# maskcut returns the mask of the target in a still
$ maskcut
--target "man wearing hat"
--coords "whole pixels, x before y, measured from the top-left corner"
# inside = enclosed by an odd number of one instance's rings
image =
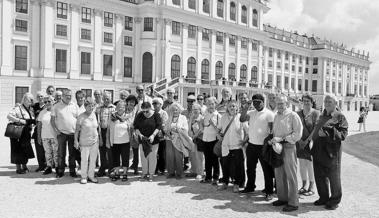
[[[189,121],[192,114],[192,106],[196,100],[196,99],[195,95],[190,94],[187,98],[187,109],[182,112],[182,115],[186,116],[187,120]],[[189,157],[184,157],[184,171],[186,171],[189,167],[188,165],[189,161]],[[195,173],[191,173],[186,176],[188,177],[195,177],[198,175]]]
[[[160,138],[158,150],[158,154],[157,165],[155,173],[157,174],[159,173],[163,175],[165,171],[165,163],[166,165],[165,156],[165,150],[166,145],[165,140],[164,140],[162,131],[161,130],[158,134],[159,138]],[[153,106],[156,113],[159,113],[162,120],[162,125],[163,129],[168,119],[168,115],[166,111],[162,109],[163,102],[162,98],[158,97],[155,97],[153,100]]]
[[[172,88],[168,88],[166,92],[167,98],[163,103],[162,108],[163,110],[167,111],[169,110],[167,110],[170,105],[176,101],[174,100],[175,90]]]

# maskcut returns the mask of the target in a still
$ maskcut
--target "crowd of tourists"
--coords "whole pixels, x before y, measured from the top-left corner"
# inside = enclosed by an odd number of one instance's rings
[[[302,107],[297,113],[291,110],[286,96],[273,94],[254,94],[250,99],[247,93],[240,93],[236,100],[232,98],[232,91],[228,88],[223,88],[221,102],[212,96],[189,94],[186,99],[186,109],[175,98],[175,89],[168,89],[164,99],[147,95],[143,86],[138,85],[134,95],[125,90],[120,92],[119,99],[114,102],[109,92],[96,90],[92,98],[79,90],[74,94],[69,88],[58,92],[50,85],[45,92],[37,92],[36,99],[30,92],[24,95],[20,104],[16,105],[7,116],[9,120],[6,133],[10,137],[11,155],[11,163],[16,164],[16,174],[24,174],[30,172],[27,166],[28,160],[35,157],[32,145],[33,140],[38,164],[36,172],[40,171],[45,175],[55,172],[57,178],[63,177],[68,166],[70,176],[75,178],[80,169],[81,184],[89,182],[98,183],[98,178],[107,176],[112,181],[127,181],[130,174],[141,175],[141,180],[153,181],[156,176],[165,176],[169,179],[181,179],[185,177],[192,177],[200,183],[214,185],[219,192],[231,188],[234,193],[248,194],[256,191],[256,172],[258,160],[262,168],[264,184],[263,192],[267,201],[276,200],[272,202],[273,206],[283,206],[282,210],[288,212],[297,210],[299,205],[299,195],[308,196],[314,195],[317,189],[319,199],[313,203],[331,210],[338,208],[342,196],[341,183],[341,142],[347,137],[348,123],[337,106],[337,98],[333,95],[326,95],[324,99],[324,111],[315,110],[315,101],[311,95],[306,94],[301,97]],[[298,188],[297,173],[299,167],[302,183]],[[68,150],[68,165],[66,161],[66,150]],[[21,126],[21,133],[17,133]]]

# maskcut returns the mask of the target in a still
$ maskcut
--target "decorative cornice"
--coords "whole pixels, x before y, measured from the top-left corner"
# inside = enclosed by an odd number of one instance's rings
[[[135,17],[134,20],[135,23],[138,24],[142,22],[143,18],[141,17]]]

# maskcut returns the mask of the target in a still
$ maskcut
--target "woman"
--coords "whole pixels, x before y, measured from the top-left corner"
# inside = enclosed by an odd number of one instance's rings
[[[33,151],[31,144],[31,134],[32,126],[35,122],[34,114],[32,109],[33,99],[33,95],[30,93],[25,93],[22,98],[21,104],[13,108],[8,115],[7,118],[11,123],[17,123],[21,124],[25,126],[19,139],[12,138],[10,139],[11,149],[11,163],[16,165],[16,174],[24,174],[30,170],[27,167],[28,159],[31,159],[35,157]]]
[[[213,153],[213,149],[217,141],[217,136],[219,132],[217,127],[221,117],[220,113],[216,109],[216,101],[217,101],[215,97],[211,97],[207,99],[207,111],[205,115],[203,124],[204,128],[203,135],[204,148],[205,166],[205,178],[199,182],[204,183],[212,183],[213,185],[217,185],[219,176],[219,166],[218,157]]]
[[[134,107],[132,108],[130,107],[126,108],[126,102],[122,100],[119,100],[116,107],[116,112],[112,113],[108,126],[107,131],[107,142],[106,147],[112,150],[112,161],[113,159],[112,168],[112,172],[110,173],[110,177],[112,181],[116,181],[119,177],[119,169],[122,168],[122,181],[128,181],[127,174],[129,163],[130,147],[131,127],[133,123],[134,119]],[[120,157],[122,161],[120,165]]]
[[[159,143],[158,137],[156,137],[159,131],[162,130],[162,121],[159,114],[155,113],[150,102],[143,102],[141,105],[141,111],[136,117],[133,125],[140,142],[141,142],[140,150],[140,154],[142,166],[142,174],[141,178],[149,181],[153,181],[153,176],[156,168],[157,160],[158,143]]]
[[[359,129],[358,131],[360,132],[363,125],[363,131],[366,132],[366,124],[367,112],[365,108],[366,107],[361,107],[360,109],[358,122],[359,124]]]
[[[313,143],[312,151],[314,172],[317,189],[320,198],[314,202],[314,205],[325,205],[325,208],[329,210],[335,210],[338,206],[342,198],[341,177],[341,160],[342,152],[341,145],[342,141],[346,139],[348,132],[348,123],[345,117],[337,108],[337,98],[333,95],[327,94],[324,99],[324,103],[325,109],[318,121],[312,137]]]
[[[34,145],[36,153],[37,161],[39,166],[35,171],[35,172],[44,171],[47,167],[44,148],[42,144],[40,142],[37,137],[39,133],[38,132],[38,128],[33,131],[32,139],[33,137],[34,141]],[[44,100],[44,96],[42,92],[43,91],[38,91],[36,95],[36,101],[38,101],[33,104],[33,111],[36,119],[38,119],[38,116],[45,106]]]
[[[222,117],[219,123],[219,129],[221,129],[221,134],[223,135],[222,148],[222,156],[221,161],[222,165],[223,175],[222,185],[218,187],[218,190],[226,190],[229,182],[229,176],[233,182],[234,180],[233,191],[235,193],[239,192],[239,187],[243,187],[245,174],[244,171],[244,156],[242,148],[243,143],[244,139],[244,128],[243,123],[240,122],[240,115],[238,112],[238,106],[236,101],[232,100],[228,102],[226,113]]]
[[[221,102],[217,105],[216,109],[222,116],[226,111],[228,102],[231,100],[232,100],[232,90],[228,87],[224,87],[221,92],[222,92],[222,98]]]
[[[302,180],[302,187],[298,193],[302,195],[309,196],[314,195],[314,185],[315,181],[314,176],[313,165],[311,155],[310,146],[312,135],[318,119],[320,114],[319,111],[312,108],[314,104],[314,100],[312,96],[308,94],[302,96],[303,109],[297,112],[302,121],[303,127],[303,131],[301,140],[296,143],[297,158],[299,158],[300,172]]]
[[[183,161],[184,157],[189,157],[189,152],[192,148],[183,140],[183,135],[188,135],[188,125],[186,117],[183,115],[181,113],[183,109],[181,105],[175,102],[169,108],[169,117],[167,122],[165,126],[165,132],[167,140],[166,145],[166,163],[168,174],[167,178],[172,178],[176,177],[177,179],[181,179],[183,175]]]
[[[96,102],[89,97],[84,103],[85,108],[85,112],[79,115],[76,124],[76,128],[74,138],[74,146],[76,149],[80,149],[81,155],[81,184],[86,184],[87,180],[93,183],[98,183],[98,180],[96,179],[94,174],[99,147],[99,143],[98,124],[96,116],[94,112]]]
[[[202,139],[204,126],[203,125],[203,120],[204,118],[202,114],[202,106],[199,104],[195,103],[192,107],[192,116],[190,117],[189,124],[189,136],[193,139],[194,143],[194,148],[190,155],[192,161],[191,162],[192,166],[191,167],[191,171],[196,174],[196,179],[200,181],[202,177],[204,170],[204,156],[202,148],[203,148],[203,143]]]
[[[45,175],[52,173],[52,168],[58,166],[58,143],[56,137],[56,133],[51,125],[51,111],[55,102],[53,96],[49,95],[44,97],[44,101],[45,107],[40,113],[37,119],[37,134],[38,132],[37,138],[40,144],[42,144],[45,152],[45,157],[47,166],[43,173]]]

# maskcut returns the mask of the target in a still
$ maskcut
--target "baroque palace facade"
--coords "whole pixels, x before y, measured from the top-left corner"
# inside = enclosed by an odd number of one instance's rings
[[[264,14],[269,11],[267,1],[259,0],[85,0],[2,0],[0,4],[1,49],[0,56],[0,105],[9,107],[19,101],[24,93],[45,90],[48,85],[53,85],[58,89],[69,88],[75,91],[81,89],[90,96],[95,89],[108,90],[117,97],[120,90],[125,89],[134,91],[135,86],[142,83],[158,92],[164,93],[165,89],[170,86],[177,89],[181,102],[190,93],[208,93],[220,97],[220,87],[230,86],[235,94],[246,90],[251,94],[258,92],[280,92],[297,99],[304,93],[312,93],[321,105],[323,94],[334,93],[339,100],[340,107],[344,110],[358,110],[360,106],[368,106],[368,72],[370,64],[369,55],[327,40],[283,30],[264,24]]]

